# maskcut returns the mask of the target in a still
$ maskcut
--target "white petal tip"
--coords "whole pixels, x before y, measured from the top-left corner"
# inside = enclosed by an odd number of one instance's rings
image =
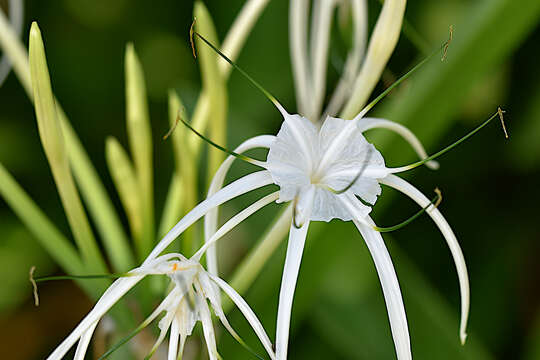
[[[460,332],[460,337],[461,345],[465,345],[465,344],[467,337],[467,333],[463,332],[461,334]]]
[[[426,166],[429,168],[433,170],[437,170],[441,167],[440,166],[439,162],[432,160],[428,162],[427,161]]]

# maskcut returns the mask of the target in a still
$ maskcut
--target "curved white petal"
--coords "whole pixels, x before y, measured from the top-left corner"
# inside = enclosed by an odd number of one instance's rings
[[[380,233],[367,226],[357,221],[353,221],[362,235],[370,252],[376,268],[381,284],[386,304],[389,319],[393,338],[398,360],[407,360],[412,359],[409,334],[405,310],[399,285],[392,261]],[[369,217],[366,218],[371,221]]]
[[[426,211],[436,224],[443,235],[447,243],[452,255],[457,271],[459,281],[461,297],[460,339],[463,345],[467,336],[466,332],[470,301],[470,292],[467,268],[465,262],[464,256],[456,237],[448,223],[437,208],[431,207]],[[381,183],[387,185],[396,189],[408,196],[422,207],[428,206],[431,201],[417,189],[406,181],[394,175],[389,175],[385,178],[380,180]]]
[[[155,247],[143,263],[143,266],[154,259],[177,237],[187,228],[213,208],[240,195],[261,187],[268,185],[272,183],[272,177],[268,171],[262,170],[245,176],[235,181],[217,192],[212,196],[201,202],[179,221],[163,238]]]
[[[207,197],[210,197],[222,188],[227,174],[231,166],[236,158],[232,155],[227,157],[225,161],[221,165],[212,179],[208,192]],[[275,139],[275,136],[269,135],[264,135],[251,138],[239,145],[233,152],[241,153],[254,148],[269,148],[272,143]],[[218,207],[214,207],[204,216],[204,224],[205,242],[208,242],[217,230],[218,218]],[[213,274],[218,274],[218,269],[216,251],[216,247],[211,247],[207,252],[207,256],[206,258],[208,271]]]
[[[11,24],[12,28],[19,37],[22,31],[24,20],[24,0],[9,0],[9,17]],[[7,77],[11,69],[11,62],[5,51],[0,61],[0,86]]]
[[[406,127],[396,122],[384,119],[376,118],[362,118],[358,123],[358,128],[360,132],[364,132],[371,129],[378,128],[382,128],[390,130],[395,132],[404,138],[411,146],[421,159],[424,159],[428,157],[427,153],[421,143],[415,135]],[[432,160],[424,164],[434,170],[439,169],[439,162]]]
[[[98,321],[95,322],[95,323],[90,326],[87,330],[81,337],[78,344],[74,358],[74,360],[84,360],[87,350],[93,334],[97,325],[98,325]]]
[[[179,335],[180,336],[178,323],[175,321],[173,321],[171,326],[171,330],[169,340],[168,356],[167,360],[177,360],[178,356]]]
[[[312,17],[311,40],[311,44],[312,84],[311,88],[313,92],[309,100],[309,111],[306,115],[312,121],[318,121],[326,91],[326,72],[328,65],[328,53],[330,32],[336,0],[316,0],[313,4]]]
[[[275,355],[272,346],[272,344],[263,326],[258,318],[248,304],[230,285],[220,278],[209,273],[210,278],[222,289],[235,304],[243,314],[246,319],[249,323],[253,329],[269,355],[271,359],[275,359]]]
[[[198,309],[200,315],[200,319],[203,327],[203,332],[205,339],[207,347],[210,360],[217,360],[219,357],[216,346],[215,333],[212,322],[211,318],[211,314],[206,301],[200,296],[196,296],[196,305]]]
[[[307,30],[308,4],[308,0],[291,0],[289,11],[289,43],[296,96],[297,106],[300,113],[306,114],[307,108],[309,89],[308,63],[307,54]]]
[[[365,48],[367,40],[367,27],[368,23],[367,14],[367,0],[352,0],[352,11],[354,27],[354,42],[353,47],[348,53],[343,72],[337,85],[331,97],[323,116],[327,115],[334,116],[338,113],[346,99],[349,96],[353,86],[353,81],[356,77],[362,60],[364,56]]]
[[[141,280],[144,278],[144,275],[138,275],[118,279],[108,288],[90,312],[79,324],[65,340],[48,356],[47,360],[57,360],[61,359],[77,340],[99,320],[119,299]]]
[[[294,225],[294,218],[290,228],[287,252],[283,272],[279,297],[276,331],[276,359],[281,360],[286,360],[288,345],[292,305],[301,261],[307,233],[309,225],[309,220],[298,230]]]
[[[247,218],[259,210],[263,207],[277,200],[279,196],[279,192],[277,191],[260,199],[243,210],[234,216],[225,223],[218,231],[214,233],[198,251],[193,255],[191,259],[195,261],[199,262],[201,258],[205,251],[207,251],[207,261],[208,259],[208,252],[211,248],[215,248],[213,245],[214,243]]]
[[[401,30],[406,4],[406,0],[385,0],[383,7],[371,36],[367,52],[359,74],[355,80],[352,93],[341,114],[341,118],[350,119],[355,117],[363,106],[377,83],[397,43]]]

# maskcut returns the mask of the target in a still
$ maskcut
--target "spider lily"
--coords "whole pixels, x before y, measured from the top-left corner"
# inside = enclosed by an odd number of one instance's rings
[[[160,333],[147,358],[151,357],[163,341],[170,329],[168,352],[168,359],[175,360],[182,355],[186,338],[190,336],[197,322],[201,322],[209,356],[212,360],[220,358],[216,346],[216,338],[211,317],[210,307],[230,334],[241,343],[245,345],[228,321],[221,306],[220,289],[224,291],[238,307],[252,327],[272,360],[275,358],[271,343],[261,323],[253,311],[245,301],[233,288],[220,278],[207,272],[196,259],[201,255],[189,259],[178,253],[171,253],[159,257],[131,271],[125,276],[115,281],[105,292],[90,312],[64,341],[49,355],[48,360],[61,359],[74,344],[79,340],[74,359],[84,359],[92,335],[99,321],[115,303],[119,301],[127,292],[145,277],[149,275],[167,275],[171,281],[172,289],[152,313],[139,327],[101,357],[105,358],[157,318],[162,313],[166,313],[159,322]]]
[[[156,351],[170,328],[168,359],[175,359],[182,354],[185,341],[192,331],[197,321],[201,321],[210,359],[218,359],[215,336],[207,301],[208,300],[214,312],[224,326],[237,341],[246,346],[229,323],[221,306],[220,289],[228,296],[244,315],[263,345],[271,359],[275,358],[271,342],[258,318],[244,299],[226,282],[217,276],[206,271],[200,264],[200,259],[208,248],[241,222],[261,208],[275,201],[279,194],[275,192],[264,197],[234,216],[227,222],[189,259],[180,254],[171,253],[157,257],[150,256],[140,267],[130,271],[127,275],[115,281],[105,292],[90,312],[48,358],[48,360],[61,359],[70,348],[78,341],[75,359],[83,359],[87,348],[98,322],[114,304],[120,300],[126,293],[147,275],[167,275],[170,279],[174,287],[151,315],[132,333],[101,357],[106,357],[149,324],[163,312],[166,312],[159,324],[160,334],[150,353],[149,358]]]

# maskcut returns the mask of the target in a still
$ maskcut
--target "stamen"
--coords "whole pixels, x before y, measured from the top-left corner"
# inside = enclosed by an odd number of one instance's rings
[[[351,188],[361,176],[364,172],[368,165],[372,155],[373,149],[372,147],[369,147],[362,166],[358,173],[357,174],[349,184],[342,189],[340,190],[335,190],[328,186],[325,187],[327,190],[337,195],[345,192]]]
[[[189,129],[193,132],[203,140],[216,148],[220,150],[241,160],[254,165],[265,168],[265,162],[258,160],[252,158],[245,155],[239,154],[220,145],[214,142],[196,130],[187,122],[182,118],[179,111],[176,122],[180,121]]]
[[[205,43],[220,56],[238,71],[259,90],[276,106],[280,107],[281,106],[274,96],[271,94],[249,75],[234,62],[230,59],[209,41],[202,36],[202,35],[195,31],[190,31],[190,36],[195,35],[201,39]]]
[[[33,276],[34,273],[36,268],[37,267],[33,266],[30,268],[29,275],[29,281],[31,282],[33,289],[33,293],[35,305],[36,307],[39,306],[39,298],[38,293],[37,284]]]
[[[449,46],[452,41],[453,37],[453,25],[450,25],[449,30],[449,37],[448,41],[444,44],[443,52],[443,56],[441,57],[441,61],[445,61],[447,55],[447,51]]]
[[[506,129],[504,121],[504,117],[503,114],[507,111],[502,110],[499,106],[497,111],[500,119],[501,123],[505,136],[506,140],[509,137]]]
[[[442,200],[442,193],[437,187],[434,191],[436,195],[429,204],[420,210],[415,214],[409,218],[402,222],[394,226],[388,227],[383,227],[373,226],[373,229],[379,232],[389,232],[401,229],[413,221],[427,211],[430,206],[434,206],[434,208],[438,207]]]
[[[397,173],[410,170],[422,165],[429,161],[433,160],[447,152],[451,150],[475,134],[484,127],[491,122],[494,118],[502,115],[498,111],[504,112],[500,109],[480,125],[460,139],[436,153],[421,160],[406,166],[399,167],[395,168],[390,168],[390,173]]]
[[[195,16],[191,25],[189,33],[190,38],[190,42],[192,50],[193,57],[196,59],[197,58],[196,54],[195,47],[193,39],[194,27],[196,20]]]
[[[90,279],[100,279],[104,278],[109,279],[117,279],[117,278],[134,276],[138,275],[135,273],[120,273],[116,274],[107,274],[85,275],[71,275],[49,276],[30,279],[31,282],[39,283],[40,282],[59,280],[67,280]],[[33,273],[31,268],[31,274]]]

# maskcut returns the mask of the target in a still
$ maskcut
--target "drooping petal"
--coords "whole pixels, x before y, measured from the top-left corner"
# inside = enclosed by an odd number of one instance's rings
[[[81,337],[78,344],[74,358],[74,360],[84,360],[86,353],[87,350],[93,334],[97,325],[99,325],[98,324],[97,320],[95,323],[90,326],[87,330]]]
[[[390,130],[395,132],[404,138],[411,146],[421,159],[427,158],[428,156],[424,148],[421,143],[415,135],[406,127],[396,122],[384,119],[376,118],[362,118],[358,123],[358,128],[360,132],[364,132],[371,129],[378,128],[382,128]],[[439,169],[439,163],[433,160],[426,163],[426,166],[434,170]]]
[[[167,246],[187,228],[213,208],[233,198],[258,188],[268,185],[272,183],[272,177],[268,171],[262,170],[245,176],[237,180],[220,190],[211,197],[206,199],[200,203],[186,215],[172,228],[154,248],[143,264],[144,265],[156,258]]]
[[[231,166],[236,158],[231,155],[223,162],[213,178],[209,188],[207,197],[210,197],[222,188],[227,174]],[[239,145],[233,152],[241,153],[254,148],[269,148],[272,143],[275,139],[275,136],[269,135],[264,135],[251,138]],[[204,218],[204,224],[205,242],[208,242],[217,230],[218,218],[218,207],[215,207],[206,214]],[[213,274],[218,274],[218,267],[215,247],[211,247],[207,252],[207,256],[206,258],[208,271]]]
[[[167,360],[177,360],[178,354],[179,337],[180,337],[179,329],[177,321],[173,321],[171,325],[171,330],[169,340],[168,356]]]
[[[144,275],[138,275],[118,279],[107,289],[103,295],[90,312],[79,324],[65,340],[48,356],[47,360],[60,360],[79,338],[88,330],[126,293],[141,280],[144,278]]]
[[[409,334],[406,316],[403,301],[397,277],[389,254],[380,233],[365,225],[355,220],[354,223],[362,235],[370,252],[376,268],[381,284],[386,304],[389,319],[393,338],[398,360],[407,360],[412,359]],[[372,220],[368,217],[368,221]]]
[[[203,327],[203,332],[205,339],[207,347],[210,360],[216,360],[220,357],[217,352],[215,334],[211,318],[211,314],[207,303],[205,299],[200,296],[196,296],[196,304],[200,317],[201,322]]]
[[[227,283],[223,280],[209,273],[210,278],[222,289],[235,304],[243,314],[246,319],[249,323],[253,329],[269,355],[271,359],[275,359],[275,355],[272,346],[272,344],[263,326],[258,318],[246,301]]]
[[[334,8],[336,4],[336,0],[316,0],[313,4],[313,15],[311,35],[311,49],[312,87],[311,85],[312,93],[309,103],[309,113],[305,115],[314,122],[319,120],[322,104],[326,91],[326,72],[328,65],[328,53],[331,24],[334,13]]]
[[[460,341],[464,343],[467,335],[466,333],[467,321],[469,312],[470,292],[467,269],[463,253],[453,231],[438,209],[434,207],[430,207],[426,211],[436,224],[443,235],[451,252],[457,270],[460,287],[461,301]],[[379,181],[382,183],[396,189],[408,196],[422,207],[424,207],[430,204],[430,200],[411,184],[397,176],[393,175],[389,175]]]
[[[307,36],[308,0],[290,0],[289,17],[289,41],[294,82],[296,92],[296,96],[299,112],[305,114],[308,108],[309,84],[307,49]]]
[[[276,359],[281,360],[287,360],[287,354],[291,314],[294,294],[304,247],[307,233],[309,225],[309,221],[305,222],[301,228],[297,229],[294,224],[294,218],[290,228],[287,252],[283,272],[279,297],[276,331]]]

